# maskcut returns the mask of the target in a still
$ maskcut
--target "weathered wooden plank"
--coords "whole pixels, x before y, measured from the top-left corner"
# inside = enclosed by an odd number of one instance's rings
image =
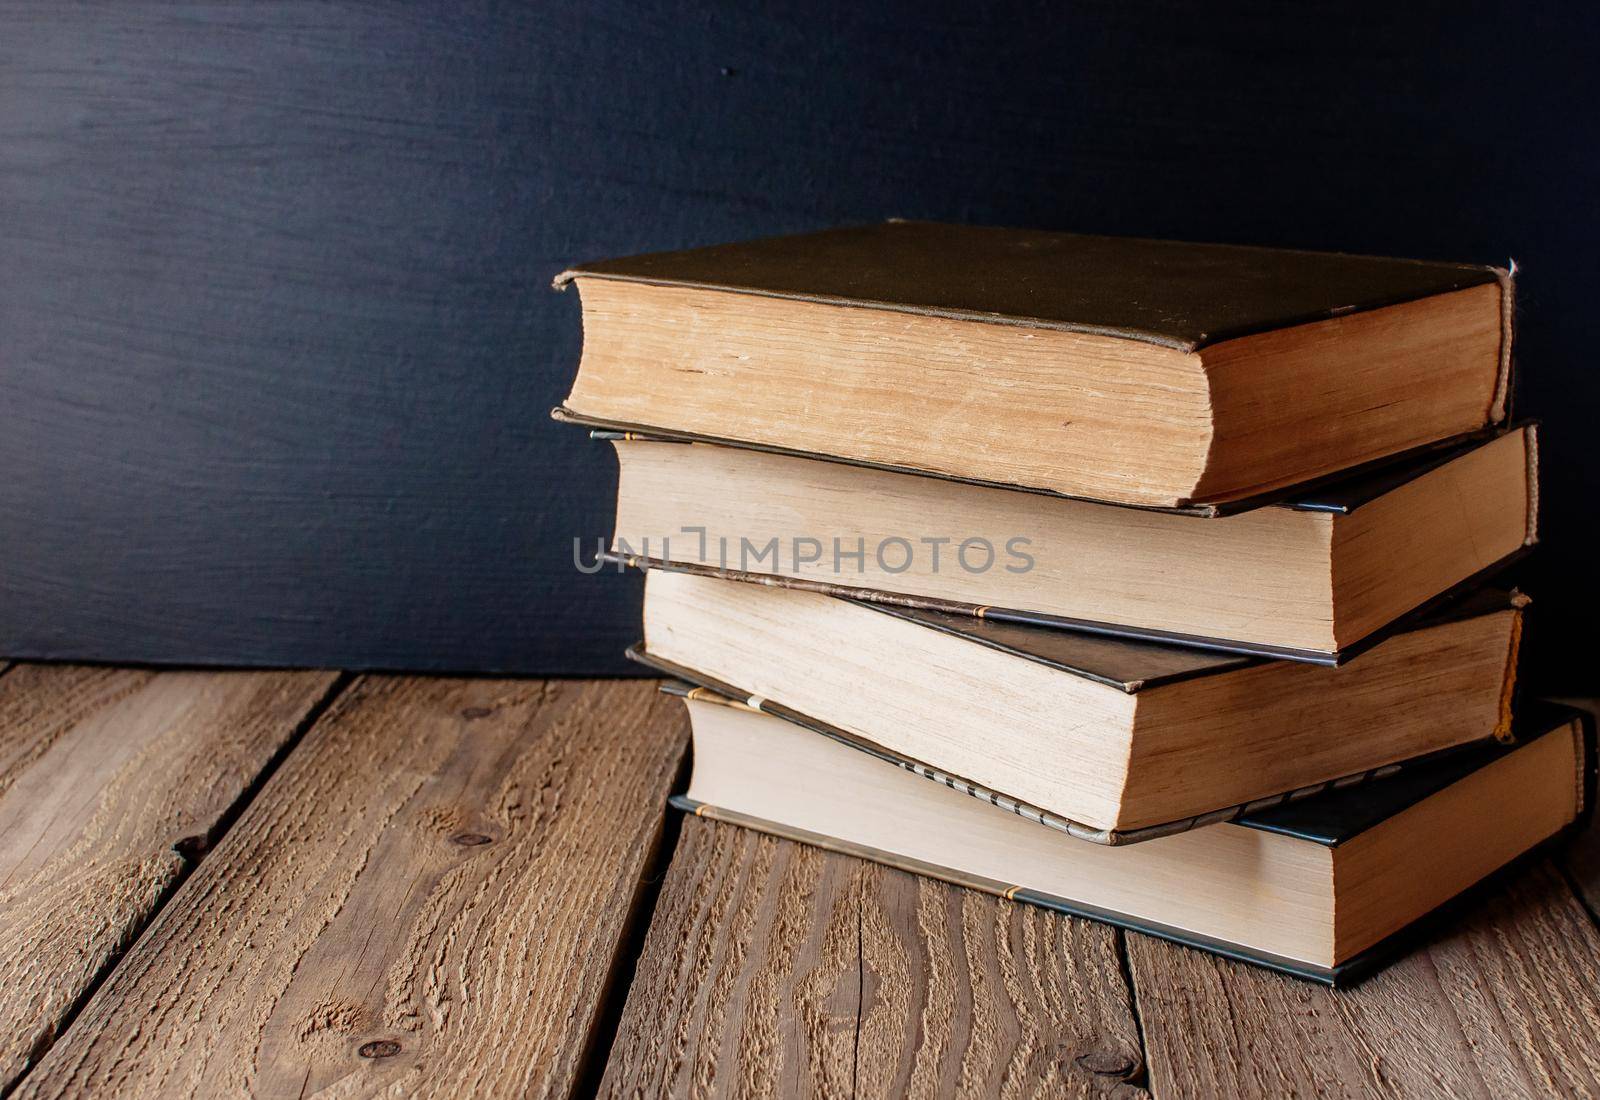
[[[601,1088],[609,1096],[1053,1096],[1135,1090],[1121,1083],[1143,1072],[1139,1042],[1114,930],[707,820],[688,818],[667,873]]]
[[[353,1094],[422,1096],[567,1095],[584,1065],[588,1041],[662,820],[664,800],[687,741],[680,707],[645,682],[568,683],[368,677],[349,688],[299,745],[86,1007],[75,1024],[24,1083],[22,1097],[115,1094],[122,1097]]]
[[[237,802],[335,681],[332,673],[159,673],[124,669],[21,665],[0,676],[0,1082],[8,1088],[49,1041],[94,981],[140,930],[186,867],[183,852],[202,848],[221,817]]]
[[[1142,1017],[1152,1092],[1158,1097],[1277,1096],[1281,1095],[1546,1097],[1600,1094],[1600,936],[1560,875],[1545,861],[1512,875],[1411,954],[1353,989],[1339,993],[1145,937],[1129,936],[1129,956]]]

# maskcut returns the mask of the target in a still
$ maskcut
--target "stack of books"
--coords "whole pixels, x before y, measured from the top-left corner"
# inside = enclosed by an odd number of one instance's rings
[[[1484,266],[900,222],[594,263],[560,275],[581,290],[585,349],[570,397],[554,414],[614,443],[621,470],[611,560],[647,570],[642,644],[630,655],[678,680],[693,725],[694,773],[681,806],[695,813],[1336,983],[1359,975],[1423,915],[1578,820],[1593,799],[1592,734],[1580,715],[1544,704],[1513,705],[1525,600],[1494,578],[1537,541],[1537,428],[1508,420],[1513,292],[1509,273]]]

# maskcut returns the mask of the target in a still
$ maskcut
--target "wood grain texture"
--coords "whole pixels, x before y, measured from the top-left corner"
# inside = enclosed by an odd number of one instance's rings
[[[1539,862],[1505,878],[1423,946],[1350,991],[1336,992],[1145,937],[1129,937],[1129,956],[1143,1022],[1152,1091],[1162,1097],[1267,1096],[1309,1095],[1360,1097],[1534,1097],[1600,1095],[1600,934],[1549,862]]]
[[[186,869],[186,857],[203,849],[219,822],[285,744],[335,681],[333,673],[156,673],[123,669],[21,665],[0,676],[0,1089],[9,1088],[36,1054],[48,1045],[77,1002],[141,929]]]
[[[614,1097],[703,1096],[1051,1096],[1139,1092],[1122,1083],[1143,1073],[1130,995],[1119,968],[1116,931],[704,819],[687,818],[665,880],[600,1091]]]
[[[110,1094],[126,1097],[279,1095],[565,1096],[584,1065],[591,1030],[662,819],[663,803],[687,741],[680,705],[641,682],[563,683],[388,678],[359,680],[317,723],[18,1092],[28,1097]]]

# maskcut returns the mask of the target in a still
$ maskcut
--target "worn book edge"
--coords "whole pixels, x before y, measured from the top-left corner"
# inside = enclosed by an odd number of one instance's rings
[[[1273,504],[1307,510],[1344,512],[1351,508],[1314,501],[1315,492],[1417,462],[1415,476],[1421,476],[1471,446],[1485,443],[1522,426],[1494,424],[1265,493],[1219,502],[1184,502],[1174,506],[1138,504],[1067,494],[1047,489],[965,477],[903,465],[876,462],[718,436],[674,430],[632,422],[612,420],[575,412],[564,404],[551,409],[552,420],[591,429],[591,437],[603,440],[709,444],[990,488],[1127,509],[1208,518],[1237,514]],[[1423,458],[1434,458],[1430,464],[1420,464]]]
[[[1143,328],[1005,312],[757,286],[722,280],[614,269],[618,264],[701,250],[673,250],[581,264],[563,270],[552,278],[552,289],[562,292],[579,277],[717,293],[795,301],[840,308],[864,309],[982,324],[1067,332],[1136,342],[1191,353],[1268,332],[1283,331],[1454,293],[1495,280],[1501,289],[1502,361],[1501,378],[1489,410],[1503,419],[1505,404],[1503,398],[1509,363],[1512,272],[1492,266],[1245,245],[1153,239],[1141,239],[1138,244],[1206,248],[1223,251],[1374,260],[1393,265],[1412,265],[1459,270],[1463,278],[1450,287],[1423,292],[1384,295],[1353,304],[1327,307],[1278,318],[1272,322],[1229,327],[1187,338]],[[1105,239],[1102,235],[1049,232],[1048,236]],[[708,246],[714,248],[732,248],[761,242],[751,241]],[[916,221],[889,219],[887,225],[917,225]]]
[[[1393,634],[1406,630],[1434,612],[1443,609],[1530,552],[1526,544],[1356,642],[1334,651],[1308,650],[1065,617],[1027,610],[967,603],[774,574],[765,574],[662,559],[608,549],[598,553],[596,561],[645,570],[652,568],[769,586],[815,592],[866,604],[892,606],[972,616],[1006,623],[1069,630],[1115,638],[1172,645],[1232,655],[1288,660],[1331,667],[1342,665]]]
[[[1540,465],[1539,426],[1537,422],[1531,422],[1525,425],[1525,447],[1527,490],[1527,528],[1524,545],[1530,547],[1538,543],[1540,523],[1540,500],[1539,477]]]
[[[900,754],[869,740],[765,698],[754,695],[695,670],[655,656],[639,645],[625,651],[629,659],[682,681],[662,684],[662,692],[698,701],[766,714],[824,737],[883,762],[1080,841],[1106,846],[1126,846],[1221,823],[1236,823],[1244,827],[1259,827],[1240,818],[1315,796],[1394,776],[1402,770],[1447,758],[1462,748],[1486,741],[1487,737],[1408,760],[1389,764],[1193,816],[1130,830],[1106,829],[1082,823]]]
[[[1500,287],[1501,293],[1501,344],[1499,358],[1499,369],[1487,416],[1489,424],[1499,423],[1508,419],[1510,413],[1511,391],[1513,372],[1513,348],[1515,307],[1514,284],[1517,269],[1514,258],[1506,268],[1491,268]]]

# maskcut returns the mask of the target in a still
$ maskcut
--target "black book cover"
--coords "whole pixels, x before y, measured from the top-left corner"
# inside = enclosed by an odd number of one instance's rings
[[[896,220],[888,222],[597,261],[562,272],[554,282],[558,288],[579,277],[640,282],[1100,335],[1191,351],[1249,335],[1306,324],[1492,283],[1509,284],[1509,272],[1486,266],[1259,247],[1114,237],[1049,231]]]
[[[1143,638],[1072,632],[997,618],[988,613],[981,617],[856,599],[853,603],[891,616],[1117,688],[1131,694],[1143,689],[1258,664],[1273,658],[1161,644]],[[1387,635],[1527,606],[1526,598],[1518,592],[1488,585],[1454,590],[1453,597]]]

